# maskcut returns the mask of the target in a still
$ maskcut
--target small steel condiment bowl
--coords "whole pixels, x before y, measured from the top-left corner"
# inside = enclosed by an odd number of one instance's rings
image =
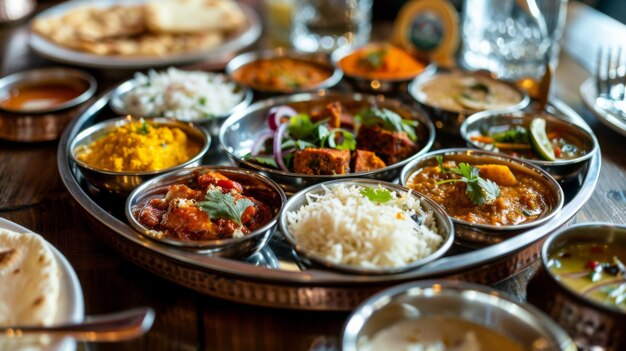
[[[338,84],[342,78],[342,72],[332,67],[328,62],[326,55],[319,53],[316,54],[300,52],[283,48],[272,49],[257,51],[247,52],[235,57],[226,65],[225,70],[229,76],[243,86],[247,86],[245,82],[238,81],[235,76],[235,72],[247,65],[260,60],[268,60],[280,58],[291,58],[296,60],[307,61],[328,69],[331,73],[329,77],[322,81],[316,84],[302,87],[298,87],[286,90],[280,89],[263,88],[252,86],[248,86],[256,92],[260,93],[263,97],[270,97],[276,94],[288,94],[313,91],[330,88]]]
[[[199,165],[202,157],[209,149],[211,142],[211,137],[205,130],[190,123],[184,123],[168,118],[146,118],[146,121],[159,125],[178,128],[185,132],[188,138],[197,142],[200,146],[199,152],[188,160],[178,165],[165,169],[153,171],[125,171],[119,172],[100,169],[92,166],[78,159],[76,154],[92,143],[119,127],[137,120],[129,117],[119,117],[96,124],[82,131],[70,143],[70,156],[88,182],[100,190],[118,195],[125,196],[138,186],[147,180],[159,175],[182,168]]]
[[[626,227],[607,223],[582,223],[562,229],[549,236],[542,246],[541,255],[542,266],[529,283],[527,289],[528,301],[548,314],[569,333],[581,349],[588,350],[597,350],[616,351],[626,350],[626,312],[618,309],[609,307],[581,295],[560,282],[550,270],[549,265],[550,255],[569,244],[594,243],[600,245],[618,245],[626,248]]]
[[[391,183],[370,179],[362,179],[353,178],[349,179],[330,181],[314,185],[303,190],[292,196],[287,202],[280,216],[279,224],[282,233],[291,246],[301,255],[312,261],[328,268],[349,273],[366,274],[392,274],[415,269],[439,258],[445,254],[451,246],[454,240],[454,230],[452,222],[445,212],[443,208],[431,200],[406,188]],[[331,188],[338,185],[350,186],[354,185],[377,189],[379,186],[399,194],[405,194],[409,192],[414,197],[420,200],[420,205],[425,212],[432,211],[437,224],[438,232],[443,238],[441,246],[428,256],[400,267],[376,268],[363,267],[338,263],[323,258],[299,244],[296,238],[291,234],[288,224],[287,213],[296,211],[307,204],[307,195],[324,193],[324,187]]]
[[[379,93],[394,95],[406,93],[408,88],[409,83],[422,74],[428,75],[435,72],[436,66],[432,64],[425,64],[424,69],[413,75],[405,77],[392,79],[393,78],[378,78],[353,75],[342,71],[345,78],[359,91],[371,93]],[[351,46],[344,46],[339,48],[332,52],[331,57],[333,64],[337,69],[341,70],[340,61],[344,58],[359,51],[370,47],[373,48],[381,47],[390,44],[382,43],[378,43],[374,42],[355,47]]]
[[[233,167],[221,166],[200,166],[192,168],[181,169],[150,180],[136,188],[129,196],[126,202],[125,213],[129,222],[134,229],[151,239],[170,245],[185,248],[205,251],[209,254],[224,257],[248,257],[260,251],[270,239],[275,231],[279,215],[283,208],[287,197],[280,186],[268,178],[256,172]],[[219,172],[230,179],[240,183],[244,189],[244,195],[250,195],[271,207],[274,215],[265,225],[242,237],[227,239],[204,241],[185,241],[162,237],[156,235],[137,220],[133,213],[133,207],[151,199],[164,196],[172,184],[184,184],[193,188],[198,176],[209,171]]]
[[[341,342],[343,351],[370,350],[364,347],[378,332],[399,322],[431,317],[452,317],[478,324],[501,334],[515,341],[527,351],[577,351],[573,342],[561,328],[540,311],[530,305],[517,302],[502,293],[479,285],[448,281],[423,281],[409,283],[390,288],[373,296],[361,304],[349,317],[343,329]],[[445,329],[445,324],[440,327]]]
[[[292,194],[308,186],[325,181],[355,177],[371,178],[390,181],[396,178],[400,173],[401,167],[413,159],[428,151],[434,142],[435,132],[434,126],[427,117],[415,109],[396,100],[380,96],[320,91],[316,93],[307,93],[283,96],[264,100],[254,103],[244,110],[236,113],[225,121],[219,133],[220,144],[231,160],[240,166],[262,172],[280,184],[288,194]],[[354,107],[375,105],[379,107],[391,109],[403,117],[415,120],[419,122],[416,132],[420,149],[413,155],[404,160],[380,169],[363,172],[338,175],[307,175],[270,168],[245,160],[244,156],[249,153],[255,139],[267,125],[267,113],[273,107],[283,105],[292,106],[297,112],[304,112],[313,107],[322,107],[333,101],[339,101],[347,107]]]
[[[564,204],[564,193],[557,181],[545,171],[530,163],[501,154],[480,150],[458,148],[460,149],[446,149],[430,152],[410,162],[404,167],[400,176],[401,185],[408,187],[408,182],[415,172],[425,167],[437,165],[436,156],[442,156],[444,161],[453,160],[458,163],[465,162],[471,165],[484,164],[498,164],[508,166],[512,171],[519,172],[532,176],[546,186],[549,192],[549,204],[540,217],[534,220],[513,225],[497,225],[472,223],[452,217],[455,227],[455,232],[458,239],[476,243],[497,243],[526,230],[544,223],[554,217]]]
[[[209,130],[212,137],[217,137],[220,128],[223,121],[234,113],[247,107],[253,101],[253,94],[251,89],[242,86],[238,83],[235,82],[235,92],[242,91],[243,95],[242,100],[236,105],[224,113],[216,116],[204,118],[205,117],[188,120],[179,120],[182,122],[190,122],[204,127]],[[127,94],[139,86],[137,82],[134,78],[126,81],[120,84],[113,90],[109,104],[111,110],[120,115],[134,115],[126,107],[124,100],[126,94]],[[149,116],[151,115],[142,117],[162,117],[160,116]]]
[[[75,87],[83,91],[74,98],[59,104],[43,108],[15,109],[8,107],[0,107],[0,138],[13,141],[26,142],[36,142],[54,140],[59,137],[67,125],[77,114],[81,104],[88,100],[95,94],[97,87],[96,79],[86,72],[75,69],[57,67],[51,68],[36,69],[20,72],[6,76],[0,79],[0,100],[4,100],[12,94],[12,90],[22,87],[35,86],[40,84],[59,83]]]
[[[408,91],[411,96],[417,101],[431,118],[437,129],[449,134],[458,135],[460,127],[465,119],[469,116],[480,111],[468,109],[458,111],[441,108],[429,103],[428,98],[420,89],[426,83],[436,79],[441,74],[457,74],[472,77],[472,76],[491,79],[505,84],[518,93],[521,101],[506,108],[498,109],[500,111],[514,111],[524,109],[530,102],[530,98],[526,93],[514,84],[504,81],[500,81],[490,76],[488,72],[483,71],[471,72],[456,70],[449,71],[445,70],[434,71],[434,70],[419,76],[409,84]]]
[[[485,111],[474,114],[465,120],[460,129],[461,135],[469,147],[495,152],[493,144],[481,145],[470,139],[472,135],[480,135],[482,131],[494,126],[522,126],[528,129],[531,122],[534,118],[542,118],[546,120],[546,131],[562,131],[568,138],[578,140],[585,151],[584,155],[571,159],[559,159],[552,161],[537,159],[523,159],[542,168],[552,175],[558,181],[567,180],[577,176],[591,158],[599,149],[598,141],[593,133],[560,116],[546,112],[525,112],[521,111],[511,112]]]

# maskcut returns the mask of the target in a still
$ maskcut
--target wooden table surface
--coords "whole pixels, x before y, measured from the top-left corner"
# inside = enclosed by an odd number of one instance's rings
[[[0,216],[24,226],[42,235],[66,256],[78,274],[85,297],[86,314],[100,314],[142,305],[152,306],[158,312],[152,331],[140,339],[119,344],[83,344],[78,348],[94,350],[335,350],[339,335],[348,313],[307,312],[269,309],[233,303],[208,297],[176,285],[136,267],[122,258],[98,239],[98,232],[107,229],[92,226],[61,182],[56,164],[57,142],[25,144],[0,141]],[[576,222],[601,221],[626,224],[626,139],[598,122],[583,106],[578,91],[579,86],[589,75],[585,69],[592,69],[597,47],[610,38],[626,38],[624,26],[583,5],[572,3],[569,8],[569,17],[563,45],[564,49],[556,75],[553,93],[583,115],[598,137],[602,152],[602,171],[594,194],[575,217]],[[2,76],[29,68],[55,65],[29,52],[26,41],[28,33],[27,21],[0,28],[0,72]],[[495,287],[521,295],[529,272],[522,276],[503,282]],[[125,76],[93,71],[100,84],[99,93]],[[599,38],[590,42],[589,37]]]

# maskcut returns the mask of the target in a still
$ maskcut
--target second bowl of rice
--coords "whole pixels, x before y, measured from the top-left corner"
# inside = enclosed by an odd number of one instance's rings
[[[432,201],[406,188],[387,182],[365,179],[349,179],[321,183],[307,188],[294,195],[286,204],[279,221],[281,230],[286,239],[298,253],[313,262],[334,269],[350,273],[369,274],[386,274],[397,273],[417,268],[443,256],[453,243],[454,233],[452,222],[441,207]]]

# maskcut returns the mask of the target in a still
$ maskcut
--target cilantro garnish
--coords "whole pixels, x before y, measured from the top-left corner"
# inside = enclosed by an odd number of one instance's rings
[[[322,148],[326,142],[329,147],[336,149],[345,150],[355,150],[357,144],[356,140],[354,136],[351,132],[338,128],[330,131],[328,133],[321,142]]]
[[[497,142],[506,143],[510,143],[529,144],[529,137],[527,129],[521,126],[515,126],[514,128],[501,132],[492,134],[491,137]]]
[[[366,126],[378,125],[384,129],[394,132],[405,132],[412,141],[417,141],[417,137],[415,129],[418,125],[417,121],[403,119],[400,115],[395,112],[385,108],[368,108],[360,111],[356,118],[361,123]]]
[[[480,177],[478,168],[473,167],[466,163],[459,163],[461,164],[457,167],[445,170],[445,172],[452,172],[461,176],[461,178],[438,181],[437,184],[460,182],[466,183],[466,193],[470,200],[476,205],[481,205],[492,202],[500,196],[500,190],[498,186],[495,182]],[[439,167],[443,167],[442,162]],[[445,168],[441,168],[443,172]]]
[[[147,122],[142,118],[140,121],[141,122],[141,126],[136,129],[136,133],[143,135],[147,135],[149,132],[149,127]]]
[[[386,189],[375,189],[367,187],[360,190],[361,194],[366,197],[372,202],[380,204],[385,203],[391,200],[392,196],[390,191]]]
[[[243,225],[241,219],[244,212],[248,207],[253,206],[253,202],[246,198],[235,199],[230,193],[223,193],[218,190],[208,190],[205,196],[206,201],[197,202],[197,207],[209,214],[211,218],[220,218],[233,220],[241,226]]]
[[[371,68],[376,70],[381,68],[384,62],[384,58],[387,54],[387,50],[385,48],[377,50],[373,50],[366,54],[358,60],[358,64],[362,65],[366,67]]]

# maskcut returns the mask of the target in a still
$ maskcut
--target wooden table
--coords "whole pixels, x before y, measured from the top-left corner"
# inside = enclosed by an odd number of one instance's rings
[[[60,179],[56,164],[57,142],[22,144],[0,141],[0,216],[24,226],[42,235],[64,253],[77,272],[83,288],[86,314],[100,314],[142,305],[152,306],[156,310],[157,318],[151,331],[141,339],[119,344],[81,344],[80,349],[101,350],[334,350],[347,314],[278,310],[255,307],[232,303],[202,295],[176,285],[142,270],[124,260],[97,238],[99,231],[106,230],[100,226],[94,227],[65,189]],[[552,92],[583,115],[598,137],[602,151],[602,170],[595,193],[575,217],[576,222],[599,221],[626,224],[626,139],[599,123],[583,106],[577,88],[589,75],[586,70],[592,67],[596,48],[604,40],[621,37],[626,39],[626,27],[583,5],[572,2],[564,42],[564,50],[556,76],[556,85]],[[4,75],[34,67],[48,66],[53,64],[35,56],[27,48],[26,41],[28,29],[25,21],[11,26],[0,27],[0,73]],[[531,271],[508,280],[496,286],[523,298],[524,285]],[[101,72],[93,72],[100,82],[100,92],[124,77],[112,77]],[[591,42],[589,37],[600,38]]]

